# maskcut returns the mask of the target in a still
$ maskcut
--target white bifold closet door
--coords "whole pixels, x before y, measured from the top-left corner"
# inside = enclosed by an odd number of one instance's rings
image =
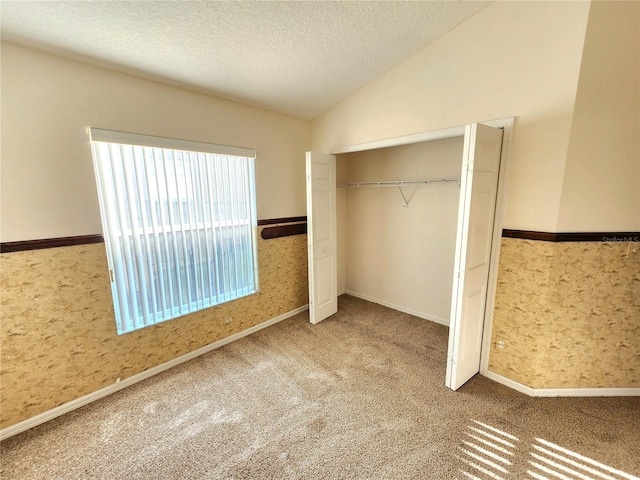
[[[311,323],[315,324],[336,313],[337,309],[337,244],[336,221],[336,156],[313,152],[306,152],[307,192],[308,252],[309,286],[309,311]]]
[[[471,124],[466,126],[462,169],[455,259],[446,379],[446,387],[456,390],[480,371],[483,331],[495,213],[502,144],[502,130],[480,124]]]

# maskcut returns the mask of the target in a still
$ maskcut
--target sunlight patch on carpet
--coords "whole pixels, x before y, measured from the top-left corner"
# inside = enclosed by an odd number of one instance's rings
[[[536,443],[531,444],[533,451],[529,453],[533,459],[528,463],[535,468],[526,472],[532,477],[538,479],[554,478],[574,480],[574,479],[589,480],[599,479],[606,480],[639,480],[638,477],[619,470],[540,438],[535,438]],[[543,472],[551,477],[545,476],[539,472]]]
[[[468,425],[457,449],[463,454],[456,457],[463,462],[465,468],[457,470],[466,478],[474,480],[507,480],[519,475],[516,468],[518,462],[522,468],[525,464],[528,478],[538,480],[640,480],[640,478],[587,457],[541,438],[534,438],[532,443],[518,455],[518,445],[523,445],[519,438],[491,425],[472,419],[472,423]]]

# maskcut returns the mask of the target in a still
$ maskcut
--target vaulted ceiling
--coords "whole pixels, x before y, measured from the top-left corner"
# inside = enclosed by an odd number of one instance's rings
[[[489,1],[136,1],[4,1],[0,3],[2,39],[59,54],[97,65],[220,96],[240,102],[307,119],[314,118],[484,8]]]

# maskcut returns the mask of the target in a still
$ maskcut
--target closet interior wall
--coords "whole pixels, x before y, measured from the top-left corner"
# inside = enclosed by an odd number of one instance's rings
[[[338,241],[338,293],[345,292],[447,325],[449,321],[459,196],[460,190],[458,182],[418,186],[404,186],[402,190],[409,204],[407,208],[398,187],[338,187],[336,196]],[[463,152],[463,136],[446,139],[339,155],[337,157],[337,184],[364,182],[451,179],[460,177]]]

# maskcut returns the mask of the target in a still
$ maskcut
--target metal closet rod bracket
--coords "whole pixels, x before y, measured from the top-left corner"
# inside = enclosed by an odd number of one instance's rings
[[[404,194],[400,185],[397,186],[397,187],[401,194],[404,201],[404,203],[403,207],[408,208],[409,204],[409,202]]]

